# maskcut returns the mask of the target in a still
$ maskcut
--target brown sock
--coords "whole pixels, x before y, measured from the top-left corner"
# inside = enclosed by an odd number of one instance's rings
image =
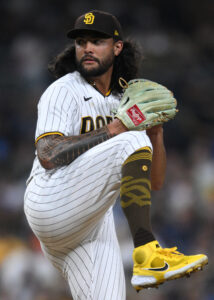
[[[135,247],[143,245],[156,239],[155,238],[152,232],[150,218],[151,192],[151,184],[150,177],[151,169],[152,153],[150,147],[143,147],[135,152],[127,158],[122,167],[122,176],[120,192],[120,202],[126,217],[127,218]]]

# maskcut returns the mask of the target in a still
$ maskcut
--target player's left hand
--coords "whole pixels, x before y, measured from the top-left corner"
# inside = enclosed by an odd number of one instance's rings
[[[125,87],[126,89],[122,98],[115,117],[121,120],[124,125],[130,130],[144,130],[167,122],[171,119],[173,119],[178,111],[176,108],[177,102],[172,92],[162,85],[148,80],[142,79],[135,79],[128,82]]]

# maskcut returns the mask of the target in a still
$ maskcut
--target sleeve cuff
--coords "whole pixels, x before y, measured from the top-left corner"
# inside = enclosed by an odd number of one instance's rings
[[[38,141],[42,138],[46,136],[53,135],[65,136],[64,135],[64,134],[60,132],[49,132],[45,133],[36,138],[35,143],[36,145]]]

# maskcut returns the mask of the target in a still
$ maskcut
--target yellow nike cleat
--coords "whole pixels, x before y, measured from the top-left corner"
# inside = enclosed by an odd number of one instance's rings
[[[190,277],[190,273],[203,269],[201,268],[208,263],[208,259],[206,255],[200,254],[199,255],[187,256],[177,251],[177,247],[171,248],[161,248],[157,241],[153,241],[145,245],[135,248],[133,252],[133,259],[134,263],[133,274],[131,281],[132,286],[138,291],[144,288],[158,287],[158,285],[163,283],[168,280],[172,280],[186,276]]]

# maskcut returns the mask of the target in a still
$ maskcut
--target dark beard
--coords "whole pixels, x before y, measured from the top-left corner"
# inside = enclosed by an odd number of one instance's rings
[[[110,54],[106,59],[101,62],[101,61],[93,57],[88,55],[85,56],[79,61],[76,60],[77,71],[85,78],[96,77],[100,76],[106,72],[107,72],[109,68],[113,65],[114,61],[114,56],[113,53],[110,57]],[[98,66],[89,70],[85,69],[82,63],[84,60],[86,56],[89,57],[93,58],[98,64]]]

